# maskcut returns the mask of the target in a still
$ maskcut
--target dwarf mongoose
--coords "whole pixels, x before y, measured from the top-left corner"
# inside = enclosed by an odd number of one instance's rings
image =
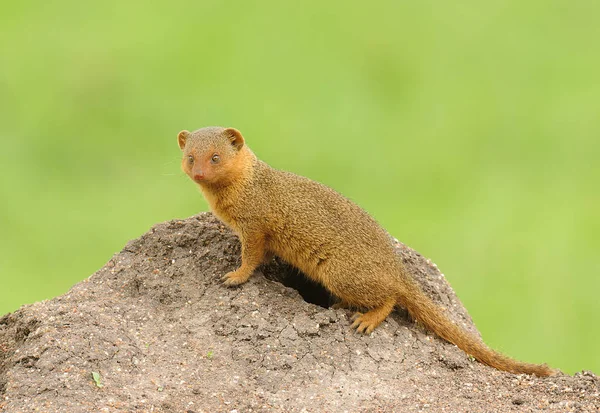
[[[240,237],[242,248],[242,266],[223,277],[225,286],[233,286],[245,283],[258,266],[274,254],[296,267],[313,280],[320,283],[339,299],[341,305],[368,309],[367,313],[356,313],[352,327],[362,333],[371,333],[390,313],[396,305],[406,308],[412,317],[444,339],[454,344],[483,363],[508,372],[549,376],[557,372],[547,366],[520,362],[492,350],[479,339],[452,322],[445,314],[421,289],[406,271],[395,251],[390,237],[371,216],[355,204],[332,189],[315,181],[288,172],[277,170],[259,160],[246,144],[240,132],[234,128],[206,127],[193,132],[181,131],[178,135],[178,144],[183,153],[182,170],[199,186],[213,213]]]

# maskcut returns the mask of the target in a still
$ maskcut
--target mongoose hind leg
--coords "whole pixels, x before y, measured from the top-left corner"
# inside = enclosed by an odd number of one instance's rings
[[[384,303],[384,304],[371,310],[364,314],[357,312],[352,318],[354,321],[350,328],[355,328],[357,332],[362,333],[369,334],[383,321],[384,321],[394,308],[396,303],[396,297],[389,297]]]

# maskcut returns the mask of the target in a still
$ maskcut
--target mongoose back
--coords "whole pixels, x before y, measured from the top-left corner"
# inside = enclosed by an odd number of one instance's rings
[[[352,327],[361,333],[371,333],[390,313],[396,305],[406,308],[412,317],[444,339],[454,344],[483,363],[504,371],[546,376],[557,373],[548,366],[519,362],[490,349],[478,338],[453,323],[445,314],[421,289],[407,272],[395,252],[391,238],[381,226],[361,208],[329,187],[304,177],[272,168],[258,159],[248,147],[239,131],[233,128],[207,127],[194,132],[182,131],[178,134],[178,144],[183,153],[182,169],[200,188],[214,214],[239,236],[242,247],[242,266],[222,277],[226,286],[234,286],[246,282],[257,267],[275,254],[321,284],[340,300],[340,306],[368,309],[366,313],[356,313]]]

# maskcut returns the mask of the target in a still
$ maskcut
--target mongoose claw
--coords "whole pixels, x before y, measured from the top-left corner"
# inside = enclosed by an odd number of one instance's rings
[[[354,320],[351,326],[351,328],[355,329],[358,333],[369,334],[376,328],[379,323],[376,322],[369,317],[369,313],[365,314],[358,312],[352,316],[351,320]]]
[[[249,276],[244,275],[240,275],[237,271],[233,271],[228,273],[220,279],[222,280],[224,285],[230,287],[236,286],[244,283],[248,280]]]
[[[358,319],[359,317],[363,316],[363,313],[359,312],[354,313],[351,317],[351,320],[354,321]]]

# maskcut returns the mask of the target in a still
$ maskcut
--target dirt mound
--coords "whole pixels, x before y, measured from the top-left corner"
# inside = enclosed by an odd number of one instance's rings
[[[349,311],[326,308],[332,299],[321,287],[306,282],[295,270],[275,260],[240,288],[228,289],[220,285],[219,277],[239,264],[239,244],[236,238],[208,213],[185,220],[162,223],[132,242],[90,278],[74,286],[67,294],[49,301],[33,304],[0,318],[0,412],[238,412],[281,411],[335,412],[412,411],[596,411],[600,406],[600,380],[590,372],[543,379],[500,372],[469,359],[462,351],[418,327],[401,312],[396,312],[369,337],[358,335],[349,330]],[[451,314],[455,321],[476,332],[470,318],[435,265],[399,242],[397,250],[427,292]]]

